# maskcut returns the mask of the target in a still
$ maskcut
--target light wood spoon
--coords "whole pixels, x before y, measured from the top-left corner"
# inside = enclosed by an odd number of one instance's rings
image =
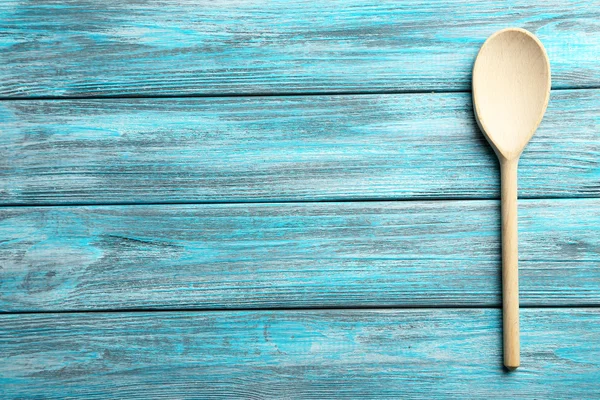
[[[519,157],[543,118],[548,103],[551,85],[550,65],[546,52],[541,42],[530,32],[517,28],[510,28],[496,32],[485,41],[478,54],[473,69],[472,92],[475,115],[479,126],[498,157],[501,170],[502,257],[503,327],[504,365],[510,369],[516,369],[520,364],[518,276],[517,174]]]

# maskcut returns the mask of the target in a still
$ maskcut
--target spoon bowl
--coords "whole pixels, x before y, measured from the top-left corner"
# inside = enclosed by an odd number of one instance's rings
[[[472,91],[475,114],[479,125],[498,156],[509,160],[518,158],[540,124],[548,103],[551,84],[549,60],[542,44],[534,35],[524,29],[510,28],[495,33],[486,40],[477,57],[473,71]]]
[[[518,275],[517,177],[517,169],[519,157],[540,123],[547,107],[551,85],[550,66],[546,52],[541,42],[530,32],[517,28],[509,28],[497,32],[488,38],[480,50],[473,69],[472,92],[475,116],[480,128],[493,148],[500,162],[501,176],[502,250],[503,333],[504,365],[511,370],[520,366]]]

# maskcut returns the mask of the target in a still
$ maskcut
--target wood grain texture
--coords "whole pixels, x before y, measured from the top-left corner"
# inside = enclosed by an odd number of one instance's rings
[[[85,100],[51,101],[6,101],[0,103],[0,204],[73,204],[162,202],[319,200],[362,199],[499,198],[499,171],[496,158],[475,123],[469,93],[435,94],[263,97],[242,98]],[[519,168],[519,192],[522,197],[597,197],[600,192],[600,90],[595,90],[553,91],[547,115],[522,157]]]
[[[280,1],[258,0],[251,1],[167,0],[144,2],[133,0],[57,1],[4,0],[0,6],[0,97],[228,94],[420,90],[469,90],[472,65],[479,47],[492,32],[511,26],[525,28],[536,34],[548,49],[556,88],[593,87],[600,85],[600,4],[596,1],[545,1],[480,2],[471,0],[422,1],[416,0],[399,2],[392,0]]]
[[[4,339],[0,362],[3,398],[63,398],[73,396],[87,399],[124,397],[133,399],[164,398],[406,398],[426,394],[429,399],[464,398],[508,398],[531,399],[560,398],[594,399],[600,396],[600,309],[527,309],[522,312],[523,363],[518,373],[506,373],[502,367],[500,310],[356,310],[261,312],[98,313],[88,314],[0,315],[0,336]]]
[[[26,207],[0,209],[0,310],[8,311],[75,310],[166,308],[214,308],[398,306],[498,306],[500,302],[500,213],[498,201],[307,203],[270,204],[55,207],[42,208]],[[600,200],[573,200],[523,200],[520,205],[520,246],[521,301],[523,305],[600,305]]]

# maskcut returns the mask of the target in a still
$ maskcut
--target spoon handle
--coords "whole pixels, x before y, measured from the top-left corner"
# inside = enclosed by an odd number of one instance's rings
[[[518,275],[518,234],[517,211],[517,175],[518,159],[500,161],[501,171],[501,203],[502,225],[502,279],[503,301],[503,331],[504,365],[510,369],[516,369],[520,364],[519,314]]]

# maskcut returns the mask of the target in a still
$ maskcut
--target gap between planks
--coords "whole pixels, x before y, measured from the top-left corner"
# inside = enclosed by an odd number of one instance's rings
[[[292,199],[288,200],[282,199],[240,200],[221,201],[217,200],[213,201],[175,201],[153,202],[79,202],[55,204],[51,203],[10,203],[0,204],[0,209],[7,208],[26,208],[93,207],[115,206],[124,207],[133,206],[202,205],[240,205],[245,204],[254,205],[267,204],[272,205],[283,204],[283,205],[322,203],[358,203],[381,202],[454,202],[458,201],[463,202],[471,202],[500,200],[498,196],[466,197],[455,196],[453,197],[441,197],[437,198],[425,197],[413,197],[381,198],[373,197],[357,198],[303,199]],[[554,196],[519,196],[517,200],[561,200],[580,201],[597,199],[599,197],[593,196],[580,196],[576,197]]]
[[[471,93],[471,90],[451,89],[429,90],[385,90],[363,91],[317,91],[295,92],[274,92],[252,93],[225,93],[221,94],[207,93],[188,94],[184,93],[174,95],[170,94],[160,95],[162,94],[147,95],[143,94],[135,95],[114,95],[66,96],[0,96],[0,101],[33,101],[38,100],[43,101],[54,100],[58,101],[65,100],[85,100],[138,99],[174,99],[197,98],[234,98],[257,97],[298,97],[321,96],[344,96],[377,95],[431,94],[458,93]],[[593,86],[576,86],[554,87],[550,91],[570,91],[577,90],[588,91],[599,90],[600,86],[591,85]]]
[[[280,307],[216,308],[126,308],[122,309],[62,310],[36,310],[14,311],[0,311],[0,316],[5,315],[55,314],[108,314],[131,313],[171,313],[175,312],[190,313],[214,313],[245,312],[281,312],[312,311],[316,312],[329,311],[350,311],[354,310],[361,311],[394,310],[428,310],[432,309],[455,310],[469,310],[502,309],[501,305],[494,306],[484,305],[457,305],[440,304],[442,305],[380,306],[373,305],[365,306],[351,306],[307,307]],[[597,304],[580,304],[572,305],[568,304],[554,305],[535,305],[521,304],[520,309],[600,309]]]

